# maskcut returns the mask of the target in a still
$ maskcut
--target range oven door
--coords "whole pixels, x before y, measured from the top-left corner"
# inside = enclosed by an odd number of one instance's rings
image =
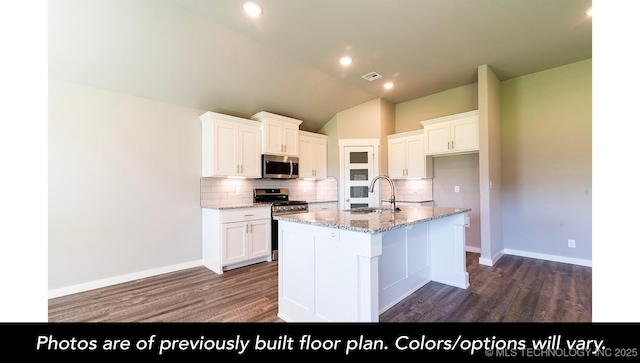
[[[299,159],[296,157],[290,157],[274,155],[268,155],[262,154],[262,178],[273,179],[297,179],[299,176]]]

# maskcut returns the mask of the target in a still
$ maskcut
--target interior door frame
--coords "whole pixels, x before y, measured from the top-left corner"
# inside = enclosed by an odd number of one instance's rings
[[[380,165],[380,139],[339,139],[339,149],[340,167],[338,195],[339,201],[339,209],[343,210],[347,209],[345,199],[344,190],[346,178],[344,171],[345,164],[344,163],[344,158],[346,154],[345,149],[347,147],[353,147],[372,146],[374,151],[373,160],[373,176],[379,175]],[[379,192],[380,188],[374,188],[374,202],[375,206],[378,206],[380,202],[380,196]]]

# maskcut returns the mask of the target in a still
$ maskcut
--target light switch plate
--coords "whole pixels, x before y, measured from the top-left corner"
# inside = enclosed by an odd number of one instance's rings
[[[454,192],[457,193],[460,191],[460,187],[459,186],[455,186],[454,188]]]

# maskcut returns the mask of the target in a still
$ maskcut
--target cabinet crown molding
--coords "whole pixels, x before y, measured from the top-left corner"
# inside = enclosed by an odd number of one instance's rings
[[[289,117],[263,111],[261,111],[251,116],[251,119],[263,122],[266,121],[277,121],[289,123],[299,126],[303,122],[300,120]]]
[[[466,112],[446,116],[425,120],[420,122],[423,126],[446,121],[457,119],[463,117],[469,116],[478,115],[478,110],[474,110]]]
[[[201,122],[220,121],[225,121],[230,122],[237,123],[253,127],[260,127],[261,123],[257,121],[238,117],[219,113],[208,111],[200,116]]]
[[[390,139],[400,138],[404,137],[413,136],[419,136],[424,135],[424,130],[422,129],[418,130],[410,131],[405,132],[387,135],[387,138]]]
[[[311,137],[312,137],[320,139],[328,139],[328,136],[323,134],[315,133],[302,130],[300,130],[299,133],[300,136]]]

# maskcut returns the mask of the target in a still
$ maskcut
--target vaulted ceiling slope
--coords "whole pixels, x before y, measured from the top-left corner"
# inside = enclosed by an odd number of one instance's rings
[[[504,80],[574,62],[592,57],[592,23],[585,13],[592,0],[259,0],[265,12],[257,19],[248,18],[242,11],[243,0],[49,0],[49,75],[57,79],[199,109],[246,117],[263,110],[303,120],[302,130],[316,131],[338,112],[380,96],[395,104],[476,82],[478,65],[488,64],[500,79]],[[348,67],[342,67],[337,60],[344,55],[350,55],[354,62]],[[372,71],[383,76],[370,82],[361,77]],[[385,90],[382,86],[387,80],[395,83],[394,89]]]

